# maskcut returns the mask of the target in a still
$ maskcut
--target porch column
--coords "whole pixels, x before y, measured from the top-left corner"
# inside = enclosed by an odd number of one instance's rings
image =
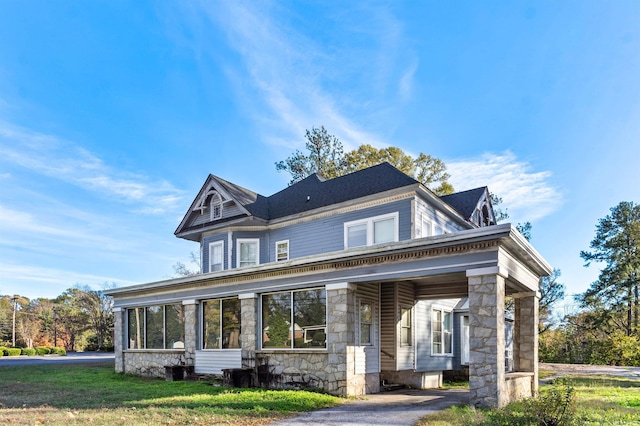
[[[195,366],[195,352],[197,348],[198,325],[197,314],[198,301],[193,299],[183,301],[185,333],[184,340],[185,360],[185,364],[189,366]]]
[[[350,396],[361,395],[365,393],[365,387],[360,388],[357,384],[351,382],[355,372],[355,293],[356,285],[351,283],[337,283],[326,285],[327,307],[327,339],[328,363],[326,367],[329,379],[327,392],[343,396]]]
[[[239,295],[241,307],[241,334],[240,339],[242,366],[244,368],[255,368],[255,353],[257,346],[257,293],[245,293]]]
[[[505,379],[505,356],[504,315],[505,281],[508,272],[499,267],[489,267],[465,271],[468,278],[470,328],[470,359],[469,368],[470,398],[471,404],[477,407],[504,407],[508,402]]]
[[[115,373],[124,373],[124,356],[123,351],[126,347],[125,339],[127,339],[127,334],[124,328],[125,326],[124,316],[126,313],[126,309],[115,307],[117,308],[113,308],[114,320],[114,334],[113,339],[115,359]]]
[[[532,395],[536,395],[538,388],[538,333],[539,311],[539,292],[513,293],[515,305],[515,318],[514,341],[513,351],[514,353],[514,367],[517,372],[533,372],[531,391]]]

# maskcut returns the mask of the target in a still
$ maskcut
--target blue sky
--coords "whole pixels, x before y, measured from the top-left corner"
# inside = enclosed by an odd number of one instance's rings
[[[175,239],[174,231],[209,172],[268,196],[286,186],[289,177],[276,171],[273,163],[304,147],[304,130],[323,125],[350,149],[367,142],[378,147],[393,145],[415,154],[425,152],[446,161],[456,191],[486,185],[503,199],[513,222],[532,221],[534,246],[554,266],[560,269],[569,293],[582,293],[597,277],[599,265],[584,268],[579,255],[594,237],[596,223],[621,201],[640,201],[640,1],[412,2],[219,2],[25,1],[0,4],[0,293],[53,298],[76,283],[99,288],[106,282],[120,286],[168,278],[176,261],[187,263],[197,244]]]

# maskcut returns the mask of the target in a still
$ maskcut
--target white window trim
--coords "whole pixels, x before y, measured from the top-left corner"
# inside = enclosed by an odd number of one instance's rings
[[[264,328],[262,311],[263,307],[263,296],[281,293],[290,293],[291,313],[289,320],[290,324],[294,324],[294,305],[293,293],[300,291],[316,290],[321,289],[325,289],[325,297],[327,297],[325,305],[325,312],[326,330],[325,335],[328,335],[329,325],[329,305],[326,287],[313,287],[309,288],[300,288],[293,290],[287,290],[262,293],[259,296],[259,327],[260,333],[259,344],[260,350],[274,351],[327,351],[329,346],[322,348],[294,348],[293,346],[294,342],[292,341],[291,346],[287,348],[283,348],[263,347],[263,339],[262,332]]]
[[[217,191],[212,193],[212,197],[210,201],[210,220],[215,220],[220,219],[222,218],[223,206],[223,201],[221,196]],[[219,215],[217,216],[214,215],[215,209],[215,207],[219,207]]]
[[[256,238],[236,238],[236,268],[240,268],[241,256],[241,248],[242,244],[247,243],[256,243],[256,264],[251,266],[256,266],[260,265],[260,239]]]
[[[221,267],[220,271],[224,271],[225,270],[224,265],[224,240],[219,240],[221,241],[217,241],[209,243],[209,252],[208,267],[208,271],[209,273],[214,272],[211,267],[212,265],[212,247],[215,246],[221,246]]]
[[[279,260],[282,261],[286,261],[290,259],[290,245],[289,240],[280,240],[282,241],[277,241],[275,244],[275,262],[279,261],[278,256],[278,247],[280,244],[284,244],[286,243],[287,248],[286,255],[286,259]]]
[[[361,299],[358,304],[358,345],[361,346],[371,347],[375,346],[375,340],[374,336],[376,335],[375,324],[375,315],[374,304],[372,300],[366,299]],[[371,311],[371,323],[369,323],[370,327],[370,343],[362,343],[361,326],[362,322],[361,313],[361,306],[364,304],[369,304]]]
[[[431,315],[430,319],[431,325],[431,330],[430,349],[431,356],[438,357],[453,357],[454,351],[454,341],[453,334],[454,324],[453,311],[451,308],[447,308],[436,306],[431,307]],[[434,353],[433,348],[433,334],[434,332],[433,327],[434,323],[433,318],[433,311],[437,311],[441,312],[442,323],[441,345],[443,352],[441,353]],[[451,335],[451,353],[445,353],[444,350],[445,345],[444,338],[445,334],[444,321],[444,313],[449,313],[451,317],[451,327],[450,331]]]
[[[413,333],[414,333],[414,315],[412,307],[408,305],[401,305],[399,313],[400,315],[399,321],[400,331],[400,338],[399,342],[401,347],[410,347],[414,346],[414,341],[415,341]],[[409,328],[409,339],[410,339],[409,343],[402,343],[402,332],[404,328]],[[407,327],[403,325],[403,321],[402,314],[403,310],[407,310],[410,316],[409,320],[409,326]]]
[[[344,223],[343,233],[344,235],[344,248],[348,250],[348,228],[354,226],[365,224],[367,229],[366,238],[366,246],[370,246],[374,244],[374,222],[385,220],[392,218],[394,219],[394,237],[393,242],[399,241],[399,213],[397,212],[381,215],[357,220]],[[358,247],[364,247],[363,245]]]

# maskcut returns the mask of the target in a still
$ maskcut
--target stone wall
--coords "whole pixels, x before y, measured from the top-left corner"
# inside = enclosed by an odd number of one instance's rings
[[[132,350],[123,352],[124,362],[124,373],[144,376],[165,377],[165,366],[182,365],[186,365],[185,358],[185,350],[165,350],[143,351]]]
[[[506,376],[505,390],[508,397],[509,401],[516,401],[534,396],[532,392],[532,383],[534,376],[534,372],[523,372],[519,373],[508,373]]]
[[[259,386],[268,388],[285,389],[316,388],[332,393],[336,393],[340,373],[336,374],[335,369],[329,362],[329,354],[324,351],[298,351],[294,352],[274,351],[272,352],[260,352],[256,355],[257,371],[257,381]]]

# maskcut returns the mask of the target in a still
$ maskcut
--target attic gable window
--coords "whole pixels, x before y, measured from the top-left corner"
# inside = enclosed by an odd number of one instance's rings
[[[210,206],[210,219],[213,220],[222,218],[222,199],[220,195],[216,192],[214,192],[211,197]]]

